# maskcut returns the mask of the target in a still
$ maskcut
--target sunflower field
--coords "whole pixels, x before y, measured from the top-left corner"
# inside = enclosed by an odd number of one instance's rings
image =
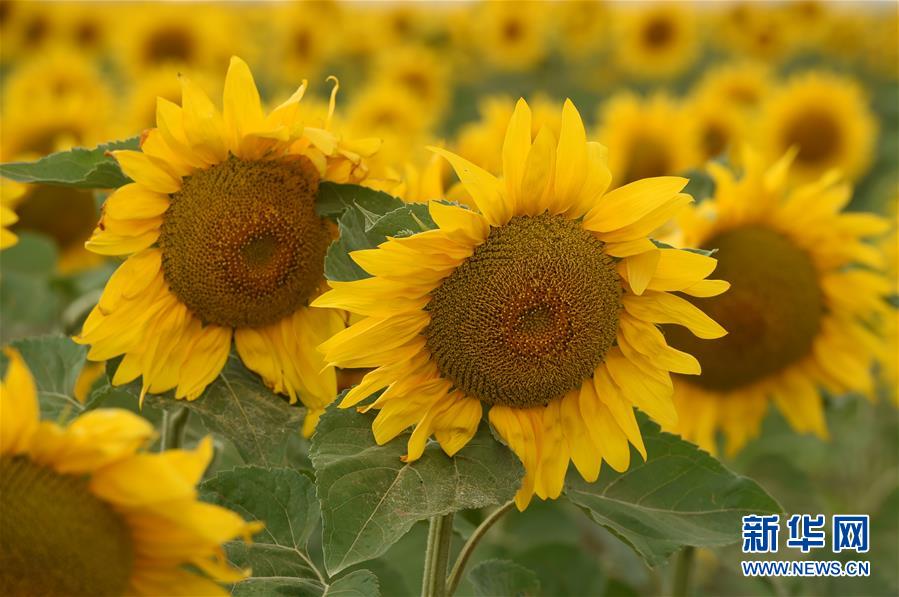
[[[305,1],[163,2],[0,0],[0,595],[84,597],[100,595],[362,597],[894,596],[899,593],[899,454],[897,220],[899,201],[899,6],[894,2]]]

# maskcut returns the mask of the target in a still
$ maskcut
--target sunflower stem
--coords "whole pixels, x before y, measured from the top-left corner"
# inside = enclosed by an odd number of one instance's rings
[[[474,551],[480,541],[486,533],[515,503],[511,501],[503,505],[486,517],[474,531],[462,548],[453,566],[448,578],[447,583],[446,596],[452,597],[459,585],[467,563]]]
[[[685,546],[678,554],[675,567],[672,591],[673,597],[688,597],[692,591],[691,586],[695,549],[693,546]]]
[[[446,597],[447,576],[447,567],[450,553],[453,528],[453,512],[443,516],[432,517],[429,522],[429,528],[425,558],[421,597]]]
[[[164,409],[161,427],[159,443],[159,450],[160,452],[170,449],[176,449],[181,447],[189,413],[185,407],[179,407],[171,411]]]

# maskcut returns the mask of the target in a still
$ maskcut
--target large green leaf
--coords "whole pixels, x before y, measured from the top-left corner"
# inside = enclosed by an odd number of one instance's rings
[[[144,401],[156,407],[168,410],[186,408],[198,415],[209,431],[220,435],[232,442],[246,463],[270,467],[282,465],[290,461],[291,451],[304,441],[300,436],[300,430],[306,410],[301,407],[289,405],[285,396],[278,395],[266,388],[257,375],[247,369],[236,355],[231,354],[223,370],[198,399],[193,401],[175,400],[170,392],[161,396],[148,396]],[[140,383],[133,383],[123,387],[135,396],[140,394]]]
[[[520,565],[508,560],[487,560],[474,567],[468,575],[478,597],[532,597],[540,594],[540,581],[535,573]]]
[[[401,200],[386,193],[357,185],[328,182],[322,182],[319,187],[319,191],[316,201],[316,212],[321,216],[337,219],[348,209],[357,208],[379,215],[386,213],[403,205]]]
[[[327,586],[307,579],[287,577],[250,578],[234,585],[231,594],[236,597],[263,597],[278,596],[301,597],[375,597],[379,596],[378,580],[373,573],[367,570],[357,570],[342,577]]]
[[[76,414],[82,411],[83,407],[74,395],[75,382],[84,365],[87,352],[87,347],[76,344],[69,338],[58,336],[46,336],[19,340],[12,343],[12,347],[19,351],[30,370],[36,385],[43,419],[57,420],[62,416]],[[4,356],[4,369],[7,361]]]
[[[238,512],[245,517],[263,521],[266,528],[255,538],[256,544],[270,544],[292,551],[305,552],[307,543],[320,517],[320,511],[313,483],[307,475],[293,469],[283,468],[270,469],[254,466],[245,466],[221,472],[202,483],[202,495],[204,500],[219,504]]]
[[[632,465],[625,473],[617,473],[605,466],[597,482],[588,484],[574,471],[569,472],[564,491],[568,498],[578,505],[595,521],[609,530],[627,543],[652,567],[661,563],[682,546],[717,547],[737,542],[741,535],[741,519],[743,515],[779,513],[782,507],[756,483],[730,471],[706,452],[674,435],[661,431],[657,425],[641,416],[641,429],[648,456],[646,463],[634,450],[631,460]]]
[[[107,152],[115,150],[129,149],[134,150],[139,149],[139,136],[127,139],[103,144],[93,149],[77,148],[48,155],[32,162],[20,162],[0,164],[0,176],[24,183],[38,183],[86,188],[117,188],[131,181],[124,175],[116,162]]]
[[[373,597],[378,594],[378,581],[370,571],[360,570],[331,581],[318,570],[309,554],[308,543],[319,522],[320,512],[312,480],[301,472],[286,468],[269,469],[253,466],[248,466],[220,472],[202,483],[200,491],[203,500],[223,506],[239,514],[247,520],[263,521],[266,527],[255,538],[253,543],[233,542],[226,546],[230,561],[238,567],[252,567],[252,577],[234,585],[232,595],[282,595],[319,597],[326,595]]]
[[[427,206],[423,204],[407,204],[398,199],[380,192],[352,185],[338,185],[330,184],[319,196],[320,212],[329,215],[339,215],[338,221],[340,236],[329,248],[325,263],[325,275],[329,280],[348,281],[368,277],[367,273],[348,256],[352,251],[375,248],[390,236],[406,236],[434,228],[435,224],[429,214]]]
[[[16,338],[60,331],[59,316],[62,306],[61,299],[53,284],[57,261],[57,250],[51,239],[25,231],[19,231],[19,243],[0,252],[0,340],[4,345]]]
[[[402,463],[409,431],[384,446],[375,444],[371,429],[372,417],[352,410],[333,407],[321,418],[309,452],[317,475],[317,492],[322,505],[325,565],[331,574],[380,555],[408,531],[416,521],[468,508],[476,508],[508,501],[519,487],[523,469],[512,453],[493,438],[486,426],[482,425],[475,437],[453,458],[448,458],[434,442],[428,445],[422,458],[413,463]]]

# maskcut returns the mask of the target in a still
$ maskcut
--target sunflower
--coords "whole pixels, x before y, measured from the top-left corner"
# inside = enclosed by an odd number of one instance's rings
[[[587,57],[603,49],[607,43],[610,18],[610,11],[607,4],[593,0],[570,0],[559,5],[552,13],[557,22],[556,30],[559,44],[562,50],[570,59],[581,59]]]
[[[694,146],[695,161],[694,166],[701,166],[708,160],[729,155],[731,149],[744,138],[746,131],[746,117],[744,112],[731,105],[723,103],[708,95],[695,95],[686,102],[683,108],[684,112],[685,126],[688,131],[687,142]]]
[[[710,23],[711,30],[715,32],[719,42],[734,55],[770,63],[781,61],[795,50],[799,37],[791,25],[784,12],[759,3],[747,2],[730,4],[717,21]]]
[[[219,73],[228,62],[230,48],[237,47],[246,48],[253,47],[243,42],[243,31],[231,12],[220,10],[216,6],[200,3],[185,5],[166,3],[149,3],[129,8],[128,18],[121,19],[113,41],[117,48],[115,55],[121,60],[126,72],[137,78],[146,71],[165,66],[186,69],[190,72],[207,70]]]
[[[340,407],[355,406],[378,390],[385,392],[361,410],[379,409],[372,426],[376,442],[383,444],[415,424],[404,461],[418,460],[431,434],[451,456],[472,439],[487,405],[491,425],[522,461],[527,472],[515,501],[524,510],[534,494],[544,499],[559,496],[570,459],[587,480],[596,480],[602,459],[619,472],[629,468],[629,441],[646,457],[632,406],[672,425],[676,420],[669,371],[698,374],[698,364],[690,355],[669,349],[655,323],[679,323],[705,338],[720,337],[726,332],[698,309],[668,291],[679,290],[700,296],[724,292],[728,284],[704,279],[715,267],[715,259],[675,249],[659,249],[645,236],[692,199],[680,192],[688,181],[674,177],[643,180],[605,194],[610,178],[602,145],[587,142],[580,117],[570,100],[563,105],[560,141],[545,127],[531,140],[531,114],[525,101],[520,99],[510,122],[503,150],[504,178],[497,178],[455,154],[434,148],[447,159],[478,206],[477,211],[436,201],[428,204],[437,229],[407,237],[389,239],[376,249],[353,252],[350,256],[373,277],[351,282],[331,282],[332,290],[316,299],[312,306],[344,309],[366,317],[321,345],[327,362],[343,366],[376,368],[345,396]]]
[[[146,70],[135,80],[128,85],[128,91],[120,125],[123,136],[133,135],[135,131],[141,131],[154,126],[156,122],[156,110],[159,97],[174,103],[181,99],[181,84],[178,76],[179,72],[188,75],[192,81],[207,93],[213,89],[221,86],[221,77],[211,77],[207,72],[190,73],[169,64]]]
[[[746,62],[730,62],[708,69],[695,87],[694,96],[702,99],[711,103],[723,104],[750,113],[756,111],[773,86],[769,69],[760,62],[744,61]]]
[[[106,137],[108,115],[112,101],[110,92],[99,72],[83,58],[61,52],[49,52],[24,63],[9,75],[4,88],[3,144],[0,148],[0,161],[20,161],[36,159],[45,155],[77,146],[92,146]],[[61,272],[71,272],[95,265],[100,259],[84,249],[84,243],[89,237],[98,216],[93,193],[89,190],[37,184],[24,186],[24,194],[14,207],[17,214],[16,229],[34,232],[50,237],[57,246],[60,256],[58,267]]]
[[[617,149],[609,155],[609,164],[614,184],[618,186],[645,178],[676,174],[699,163],[699,157],[694,144],[682,141],[688,138],[689,132],[682,108],[672,97],[658,93],[649,98],[641,98],[628,92],[623,92],[613,96],[601,107],[599,117],[600,129],[597,137],[606,145]]]
[[[383,176],[388,169],[409,161],[415,148],[426,142],[433,121],[429,114],[422,110],[419,99],[406,89],[382,84],[374,84],[363,89],[355,95],[346,112],[346,127],[353,134],[374,135],[383,139],[383,144],[371,164],[374,176]]]
[[[100,10],[88,3],[70,2],[53,4],[58,22],[59,40],[66,44],[75,51],[84,55],[101,56],[109,50],[112,34],[117,18],[128,18],[122,14],[122,7],[111,7]]]
[[[492,66],[507,70],[524,71],[534,66],[545,56],[548,32],[548,15],[545,7],[539,2],[487,2],[482,4],[473,16],[474,22],[470,33],[482,57]]]
[[[175,389],[175,398],[195,399],[220,372],[229,353],[232,337],[241,360],[276,391],[288,394],[292,403],[300,398],[310,411],[303,431],[310,434],[320,412],[336,395],[335,369],[326,366],[314,347],[342,327],[342,319],[336,311],[308,309],[307,304],[323,284],[323,262],[333,229],[314,213],[319,181],[358,182],[367,174],[361,157],[377,148],[372,140],[348,142],[325,127],[313,127],[300,119],[305,84],[288,100],[265,117],[250,70],[242,60],[233,57],[226,79],[222,114],[196,85],[184,77],[182,107],[160,98],[156,128],[144,133],[141,150],[113,152],[124,172],[136,182],[117,189],[106,201],[101,219],[86,247],[103,255],[130,255],[108,281],[100,301],[85,321],[78,343],[92,345],[87,358],[97,361],[125,355],[112,381],[116,386],[143,376],[142,395]]]
[[[305,76],[316,76],[323,68],[340,51],[339,38],[334,35],[334,30],[339,30],[341,15],[338,6],[332,3],[320,2],[289,3],[277,9],[275,21],[276,59],[279,65],[276,73],[284,82],[292,83],[301,72]],[[264,16],[270,21],[273,15],[268,10]],[[320,25],[325,22],[329,23],[328,28]]]
[[[771,163],[793,146],[799,149],[794,166],[795,175],[802,180],[811,180],[832,169],[838,169],[851,180],[857,180],[867,172],[871,162],[877,131],[877,123],[868,105],[867,99],[861,88],[854,80],[834,74],[813,71],[792,77],[786,84],[766,101],[761,113],[758,133],[764,156]]]
[[[515,108],[515,102],[512,97],[504,95],[493,95],[482,99],[479,104],[479,120],[463,125],[459,130],[455,143],[455,152],[469,161],[493,174],[499,174],[502,169],[501,153],[507,126]],[[531,98],[530,104],[532,128],[532,139],[544,125],[558,138],[561,129],[560,104],[539,93]]]
[[[616,62],[621,70],[639,78],[648,79],[670,78],[681,74],[695,61],[698,49],[697,23],[692,13],[677,3],[665,3],[623,11],[617,23],[614,46]]]
[[[738,180],[721,164],[708,165],[717,187],[714,198],[688,213],[681,222],[687,245],[717,250],[718,274],[732,284],[730,292],[719,297],[689,299],[696,306],[707,311],[731,333],[716,343],[701,343],[673,328],[665,333],[672,346],[696,355],[702,367],[701,376],[675,380],[675,397],[679,411],[692,413],[670,428],[713,452],[716,447],[716,431],[724,431],[727,453],[734,454],[758,433],[763,416],[772,400],[795,430],[827,437],[820,391],[872,393],[871,369],[880,342],[865,322],[886,314],[887,305],[883,299],[890,287],[885,276],[875,270],[883,266],[883,255],[862,239],[885,232],[889,224],[871,213],[840,213],[851,197],[851,187],[832,174],[799,186],[789,186],[789,171],[794,151],[769,168],[759,156],[747,149],[742,159],[745,174]]]
[[[15,133],[24,129],[39,140],[23,139],[17,134],[12,134],[4,131],[4,155],[17,155],[27,150],[19,144],[24,141],[30,145],[27,149],[42,154],[57,149],[49,144],[47,137],[53,133],[51,127],[61,120],[66,118],[78,123],[78,129],[73,140],[80,143],[92,141],[104,135],[103,124],[111,109],[112,100],[109,86],[93,63],[85,57],[62,48],[56,48],[39,54],[18,64],[4,80],[2,102],[6,126],[16,126]],[[30,123],[17,122],[28,119]],[[62,133],[73,133],[70,129]]]
[[[443,115],[449,98],[449,74],[443,60],[433,51],[424,46],[414,45],[406,45],[381,54],[376,62],[373,77],[375,82],[389,88],[404,89],[420,102],[418,112],[425,112],[429,121],[435,122]]]
[[[7,64],[14,63],[23,57],[32,56],[53,45],[59,26],[56,14],[56,7],[49,3],[41,2],[30,2],[5,0],[2,5],[3,17],[0,21],[0,62]]]
[[[82,414],[66,426],[40,420],[35,384],[19,353],[8,349],[9,365],[0,390],[0,426],[0,508],[4,514],[3,532],[0,536],[0,558],[4,568],[0,581],[2,595],[190,595],[227,594],[217,583],[241,581],[248,573],[229,567],[221,543],[242,536],[246,539],[261,529],[260,523],[248,523],[228,509],[198,501],[195,487],[213,456],[212,439],[205,438],[195,450],[170,450],[156,454],[140,451],[153,440],[153,427],[138,415],[119,409],[99,409]]]

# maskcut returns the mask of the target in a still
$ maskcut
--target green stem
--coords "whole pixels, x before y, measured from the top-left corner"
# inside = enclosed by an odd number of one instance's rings
[[[434,517],[430,519],[421,593],[422,597],[446,597],[446,573],[450,553],[453,528],[453,512],[446,515]]]
[[[164,409],[159,442],[159,448],[160,452],[170,449],[176,449],[181,447],[188,417],[190,412],[184,407],[180,407],[172,411]]]
[[[447,583],[446,595],[450,597],[454,594],[458,587],[465,569],[467,563],[481,539],[485,534],[506,512],[512,508],[514,502],[510,501],[499,508],[486,517],[484,521],[476,528],[468,540],[462,548],[458,557],[449,575]]]
[[[695,548],[692,546],[687,546],[682,549],[677,558],[672,593],[673,597],[688,597],[692,590],[691,585]]]

